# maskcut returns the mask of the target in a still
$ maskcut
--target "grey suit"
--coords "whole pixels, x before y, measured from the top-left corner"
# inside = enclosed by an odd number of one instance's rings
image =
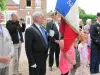
[[[14,47],[13,47],[13,44],[11,38],[7,29],[2,26],[1,27],[2,28],[2,34],[0,34],[0,57],[2,57],[2,56],[11,56],[12,57],[14,55]],[[8,67],[9,67],[9,62],[6,63],[2,63],[0,62],[0,75],[8,75]],[[7,71],[5,72],[5,71]],[[7,73],[6,72],[7,72]]]

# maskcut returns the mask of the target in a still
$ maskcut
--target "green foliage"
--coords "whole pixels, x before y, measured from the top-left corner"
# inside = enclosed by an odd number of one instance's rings
[[[84,10],[83,9],[79,7],[79,14],[86,14]]]
[[[0,11],[3,11],[7,9],[6,6],[6,1],[8,0],[0,0]]]
[[[96,15],[88,14],[81,14],[79,15],[80,19],[82,19],[84,24],[86,24],[86,20],[88,19],[92,19],[92,22],[96,21]]]

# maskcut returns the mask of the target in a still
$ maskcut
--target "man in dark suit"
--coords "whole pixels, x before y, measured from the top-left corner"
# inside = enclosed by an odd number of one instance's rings
[[[44,21],[44,16],[42,12],[41,11],[37,11],[33,13],[33,20],[34,22],[32,26],[27,29],[26,28],[25,37],[25,44],[26,52],[29,64],[29,75],[45,75],[46,73],[46,60],[48,53],[48,44],[47,37],[47,33],[43,26],[42,25]]]
[[[55,41],[59,40],[59,19],[58,21],[59,17],[59,14],[56,12],[52,13],[52,15],[53,21],[51,21],[47,23],[47,28],[46,26],[47,32],[48,32],[50,37],[49,36],[50,43],[49,47],[50,45],[49,59],[49,65],[50,69],[48,70],[52,71],[52,67],[54,63],[54,53],[55,53],[56,67],[60,66],[59,65],[59,55],[60,51],[59,44]]]
[[[91,57],[90,66],[90,70],[91,74],[97,73],[100,72],[100,13],[97,13],[97,21],[91,25],[90,30],[91,40],[92,38],[91,45]]]

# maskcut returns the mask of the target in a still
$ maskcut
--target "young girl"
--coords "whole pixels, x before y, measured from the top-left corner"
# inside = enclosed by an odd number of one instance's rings
[[[86,42],[87,42],[87,36],[85,34],[81,34],[80,37],[81,42],[80,43],[78,46],[78,48],[80,55],[80,66],[77,70],[76,75],[90,75],[89,68],[87,67],[88,63],[88,46]]]
[[[73,70],[73,65],[75,65],[75,52],[74,45],[72,45],[70,49],[65,53],[61,50],[63,50],[63,47],[61,47],[61,44],[62,46],[64,41],[62,39],[60,42],[61,53],[60,56],[59,68],[61,72],[61,75],[68,75],[69,72],[72,68]]]

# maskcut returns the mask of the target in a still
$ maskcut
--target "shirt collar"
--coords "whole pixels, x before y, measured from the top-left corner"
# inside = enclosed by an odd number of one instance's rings
[[[37,23],[34,24],[37,25],[38,27],[42,26]]]
[[[35,23],[35,24],[39,29],[41,26],[39,24]]]

